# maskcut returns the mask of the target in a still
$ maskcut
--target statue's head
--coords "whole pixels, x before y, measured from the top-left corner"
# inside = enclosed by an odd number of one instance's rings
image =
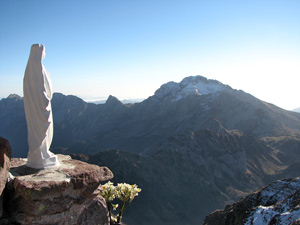
[[[41,44],[33,44],[31,47],[30,58],[32,58],[36,60],[42,61],[44,59],[45,55],[45,47]]]

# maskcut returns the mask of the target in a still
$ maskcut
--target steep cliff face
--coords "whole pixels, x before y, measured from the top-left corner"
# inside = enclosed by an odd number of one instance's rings
[[[207,225],[238,225],[242,224],[249,225],[260,225],[283,224],[289,225],[292,224],[300,224],[300,179],[298,176],[297,178],[287,179],[276,181],[267,186],[259,191],[249,195],[236,203],[229,205],[228,204],[224,210],[218,210],[206,217],[204,224]]]
[[[105,200],[99,194],[101,187],[100,183],[111,179],[113,176],[112,172],[106,167],[101,167],[70,159],[70,156],[58,155],[60,166],[41,170],[30,168],[26,166],[26,159],[18,158],[13,158],[11,162],[10,176],[9,181],[6,186],[4,200],[4,216],[0,221],[1,224],[56,224],[94,224],[109,225],[108,213]]]

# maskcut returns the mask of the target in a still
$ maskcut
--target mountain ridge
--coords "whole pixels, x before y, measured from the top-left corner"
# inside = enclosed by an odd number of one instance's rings
[[[67,96],[56,92],[53,96],[52,103],[55,133],[52,147],[69,147],[78,143],[93,139],[92,143],[102,149],[116,148],[131,151],[149,152],[156,149],[168,137],[181,133],[208,128],[218,130],[221,126],[229,130],[236,130],[253,135],[270,143],[274,143],[275,138],[292,135],[300,139],[300,114],[287,111],[268,103],[263,102],[249,94],[242,91],[233,89],[215,80],[209,80],[201,76],[184,78],[180,83],[171,82],[173,87],[165,91],[163,87],[169,83],[162,85],[154,95],[139,103],[131,104],[124,104],[115,97],[110,96],[105,104],[98,105],[86,102],[79,98],[71,95]],[[9,137],[13,136],[6,118],[11,116],[8,108],[13,106],[13,101],[18,102],[15,106],[16,115],[20,121],[19,128],[22,124],[22,140],[24,140],[26,123],[23,111],[22,98],[15,96],[0,100],[2,130],[0,128],[0,134],[5,133],[8,128]],[[204,94],[199,94],[198,87],[203,87],[203,83],[220,87]],[[181,85],[183,90],[191,84],[193,88],[188,95],[173,95]],[[68,141],[62,139],[61,137],[68,134]],[[212,121],[218,121],[217,125]]]

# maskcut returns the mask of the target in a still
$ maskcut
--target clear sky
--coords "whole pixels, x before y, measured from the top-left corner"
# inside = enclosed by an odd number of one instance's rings
[[[23,96],[22,89],[23,76],[29,55],[31,44],[42,43],[46,48],[46,57],[42,63],[50,74],[55,92],[77,95],[85,100],[103,98],[113,95],[120,99],[137,98],[148,98],[164,83],[171,81],[179,82],[185,77],[192,75],[201,75],[211,79],[215,79],[236,89],[241,89],[263,100],[287,109],[300,108],[300,0],[240,0],[236,1],[200,0],[84,0],[0,0],[0,98],[7,97],[11,92]]]

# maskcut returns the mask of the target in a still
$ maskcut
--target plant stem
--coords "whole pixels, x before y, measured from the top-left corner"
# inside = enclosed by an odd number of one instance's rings
[[[122,207],[119,212],[117,219],[117,223],[120,223],[121,222],[124,211],[126,208],[125,207],[126,201],[123,201]]]
[[[129,201],[127,205],[126,204],[127,201],[123,201],[122,207],[120,211],[119,212],[117,219],[117,223],[121,223],[122,217],[125,210],[129,205],[130,203]]]
[[[111,212],[111,202],[106,202],[109,214],[110,224],[111,225],[112,225],[112,221]]]

